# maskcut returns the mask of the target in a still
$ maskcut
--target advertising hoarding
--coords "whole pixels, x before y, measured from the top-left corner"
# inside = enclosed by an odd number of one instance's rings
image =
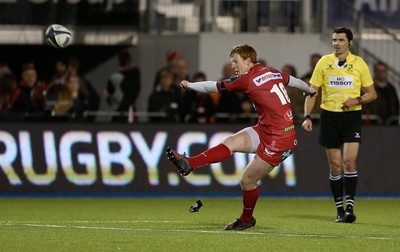
[[[175,168],[166,158],[164,154],[166,146],[176,147],[178,151],[194,155],[223,141],[226,137],[244,127],[244,125],[171,125],[140,124],[136,125],[37,123],[39,124],[2,124],[0,130],[0,193],[6,194],[19,193],[80,193],[84,194],[97,193],[122,193],[134,195],[157,195],[161,196],[199,194],[222,195],[240,195],[240,177],[247,163],[253,158],[253,154],[237,153],[225,161],[200,168],[187,177],[179,176]],[[328,170],[324,149],[317,144],[318,127],[310,134],[298,129],[298,147],[295,153],[260,182],[260,192],[266,194],[289,195],[320,195],[329,193]],[[400,194],[398,162],[399,158],[396,152],[399,146],[400,127],[374,127],[363,128],[363,140],[358,161],[359,177],[359,194],[386,195]]]

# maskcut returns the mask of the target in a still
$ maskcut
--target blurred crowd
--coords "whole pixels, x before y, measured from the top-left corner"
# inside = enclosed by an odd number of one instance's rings
[[[73,57],[66,60],[61,59],[54,62],[54,72],[49,80],[40,80],[37,67],[34,62],[24,62],[21,67],[21,76],[16,76],[8,65],[0,63],[0,120],[5,121],[13,122],[18,121],[43,121],[56,118],[61,120],[74,121],[85,121],[94,119],[85,117],[84,112],[88,110],[97,110],[101,99],[89,81],[87,81],[79,71],[79,60]]]
[[[204,94],[182,90],[178,85],[183,79],[195,82],[209,80],[204,72],[196,71],[190,76],[190,67],[187,60],[179,51],[172,50],[165,53],[165,65],[155,73],[151,92],[147,101],[147,111],[136,111],[135,106],[141,90],[141,84],[140,70],[134,63],[132,56],[126,49],[118,54],[119,69],[115,70],[101,88],[103,92],[99,94],[89,81],[85,79],[79,68],[80,63],[78,58],[60,59],[54,63],[54,72],[50,80],[40,80],[35,62],[26,62],[21,65],[21,76],[16,76],[7,64],[0,63],[0,120],[5,121],[42,121],[56,118],[63,121],[86,122],[94,121],[103,98],[106,103],[112,116],[111,122],[137,122],[139,117],[146,117],[147,121],[153,123],[190,123],[203,124],[232,122],[253,124],[258,121],[252,103],[245,95],[240,93]],[[398,124],[399,108],[399,101],[395,87],[388,80],[388,66],[382,62],[378,62],[373,67],[373,75],[378,97],[376,101],[363,106],[363,111],[365,124],[388,125]],[[271,66],[263,59],[260,63],[271,68],[277,68],[281,71],[302,79],[308,83],[317,62],[321,58],[321,54],[311,54],[308,60],[309,69],[304,75],[298,76],[296,67],[290,64],[285,64],[281,67]],[[301,123],[303,119],[304,96],[298,89],[287,87],[288,94],[291,100],[293,113],[296,123]],[[221,79],[227,79],[234,75],[230,62],[221,66]],[[312,113],[318,115],[320,111],[318,104]]]

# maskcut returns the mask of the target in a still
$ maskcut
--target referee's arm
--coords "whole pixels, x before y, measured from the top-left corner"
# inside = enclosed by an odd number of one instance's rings
[[[351,108],[351,107],[363,104],[368,103],[376,99],[377,97],[376,91],[375,90],[374,85],[370,85],[370,86],[363,88],[362,89],[363,94],[361,96],[353,98],[349,98],[345,101],[343,103],[343,107],[344,109]]]
[[[304,121],[302,125],[302,129],[303,128],[307,131],[312,131],[312,122],[310,116],[311,112],[315,106],[316,96],[307,96],[305,100],[304,107]],[[310,87],[314,89],[319,93],[319,87],[316,86],[311,84]]]
[[[374,85],[371,85],[362,89],[363,93],[360,97],[362,101],[360,103],[364,104],[367,103],[374,101],[377,97],[377,94]]]
[[[304,107],[304,117],[309,116],[315,105],[316,96],[310,97],[311,96],[307,96],[305,100]],[[318,92],[319,92],[319,87],[316,86],[311,84],[310,87],[314,89]]]

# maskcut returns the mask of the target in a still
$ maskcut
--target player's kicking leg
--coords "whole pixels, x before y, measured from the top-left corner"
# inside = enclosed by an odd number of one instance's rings
[[[190,165],[186,157],[186,155],[184,152],[182,155],[178,153],[170,147],[167,147],[166,150],[166,154],[168,159],[177,167],[178,171],[182,176],[186,176],[189,175],[192,171],[193,170]]]

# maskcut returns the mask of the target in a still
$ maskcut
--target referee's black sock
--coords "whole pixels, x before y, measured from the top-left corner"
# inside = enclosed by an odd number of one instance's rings
[[[357,183],[358,179],[358,175],[357,171],[353,171],[355,172],[345,172],[344,175],[344,185],[346,196],[346,211],[353,213],[354,203],[356,191]]]
[[[334,176],[332,175],[329,176],[330,184],[331,189],[332,193],[336,206],[338,214],[344,214],[343,203],[343,178],[342,174]]]

